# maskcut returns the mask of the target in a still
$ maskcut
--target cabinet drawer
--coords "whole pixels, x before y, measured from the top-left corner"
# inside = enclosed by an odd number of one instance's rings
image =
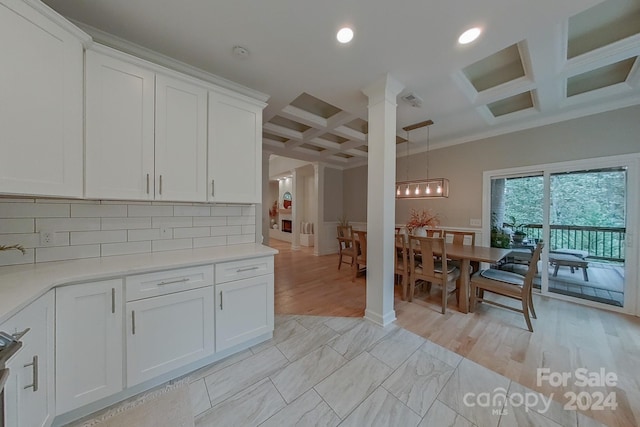
[[[273,257],[262,257],[260,258],[248,259],[237,261],[216,264],[215,269],[215,274],[216,284],[252,277],[273,273],[274,266]]]
[[[129,276],[125,278],[126,290],[126,302],[157,296],[213,285],[213,265],[206,266],[202,266],[186,268]]]

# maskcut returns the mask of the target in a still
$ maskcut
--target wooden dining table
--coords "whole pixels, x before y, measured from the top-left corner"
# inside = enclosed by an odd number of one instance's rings
[[[461,313],[469,313],[470,289],[470,270],[471,262],[483,262],[495,264],[509,254],[513,250],[507,249],[490,247],[475,245],[464,245],[449,243],[445,243],[446,255],[448,259],[452,259],[460,261],[460,269],[461,273],[457,283],[459,289],[458,308]],[[434,250],[434,255],[443,255],[437,251]]]

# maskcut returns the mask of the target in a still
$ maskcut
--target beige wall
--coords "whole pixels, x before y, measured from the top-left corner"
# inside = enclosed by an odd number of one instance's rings
[[[450,181],[450,195],[448,199],[420,200],[403,200],[396,203],[396,224],[405,223],[411,208],[431,208],[440,215],[442,225],[453,227],[469,227],[470,218],[481,218],[482,202],[482,176],[484,171],[640,152],[640,107],[636,106],[532,129],[480,140],[432,151],[429,160],[429,177],[447,177]],[[354,221],[366,221],[366,192],[367,166],[344,171],[344,209]],[[426,152],[410,156],[409,169],[409,179],[426,177]],[[399,158],[397,165],[397,176],[399,180],[406,180],[406,169],[405,158]]]

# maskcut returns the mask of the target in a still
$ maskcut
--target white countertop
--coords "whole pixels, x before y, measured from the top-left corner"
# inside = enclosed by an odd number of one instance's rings
[[[68,284],[92,281],[159,270],[209,264],[265,256],[275,255],[278,251],[272,248],[257,244],[240,244],[227,246],[128,255],[42,263],[0,267],[0,324],[54,287]]]

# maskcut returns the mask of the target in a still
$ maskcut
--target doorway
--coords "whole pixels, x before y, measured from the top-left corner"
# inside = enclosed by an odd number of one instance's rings
[[[511,247],[513,253],[498,267],[523,274],[528,269],[528,255],[540,240],[545,242],[544,252],[534,284],[542,294],[628,312],[636,311],[637,282],[637,263],[628,261],[636,259],[637,253],[631,242],[637,236],[628,232],[635,227],[638,195],[638,186],[628,184],[637,178],[637,159],[622,157],[618,158],[545,165],[520,170],[496,171],[485,173],[485,188],[489,193],[485,200],[491,225],[491,246]]]

